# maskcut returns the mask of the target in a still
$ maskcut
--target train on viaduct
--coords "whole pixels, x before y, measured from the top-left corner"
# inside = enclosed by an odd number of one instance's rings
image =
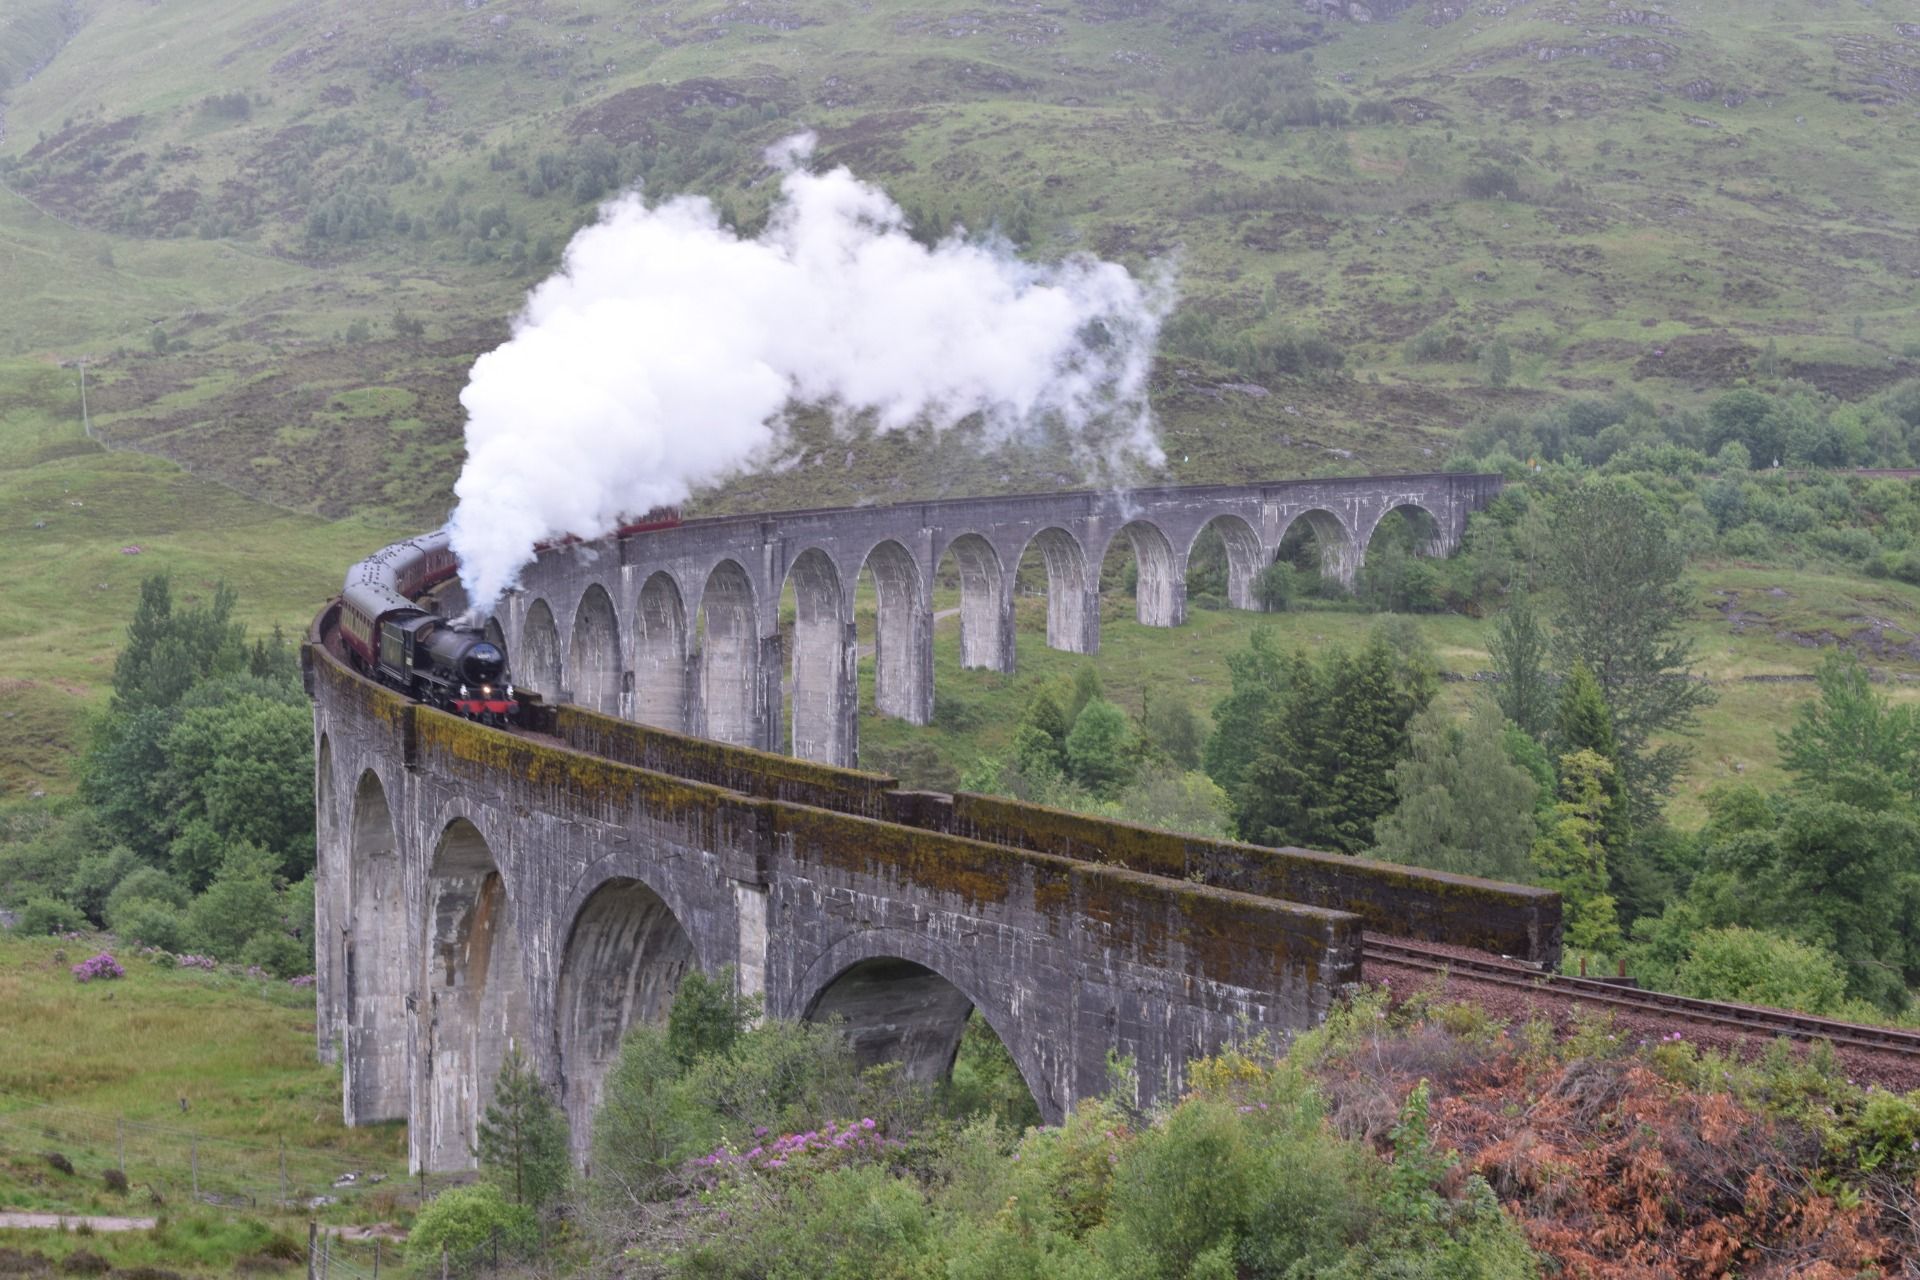
[[[1049,646],[1089,654],[1099,646],[1100,565],[1122,539],[1136,561],[1138,619],[1155,627],[1184,621],[1186,562],[1203,529],[1216,529],[1228,550],[1230,604],[1252,607],[1254,580],[1297,520],[1313,527],[1327,573],[1350,582],[1380,521],[1406,507],[1427,512],[1432,555],[1457,547],[1468,515],[1498,493],[1498,476],[1421,475],[958,500],[718,518],[542,550],[491,622],[529,703],[523,725],[489,727],[413,701],[355,671],[339,641],[339,604],[322,611],[302,648],[316,740],[318,1041],[321,1057],[341,1063],[346,1122],[407,1121],[411,1167],[438,1172],[472,1167],[478,1123],[507,1047],[518,1045],[564,1102],[580,1152],[625,1030],[663,1017],[684,973],[727,970],[777,1018],[840,1019],[861,1061],[900,1061],[918,1079],[949,1069],[968,1018],[977,1012],[1000,1037],[1049,1122],[1108,1085],[1111,1054],[1133,1059],[1142,1105],[1179,1094],[1185,1062],[1253,1031],[1285,1036],[1316,1023],[1358,975],[1364,931],[1449,942],[1552,964],[1561,949],[1560,900],[1551,892],[1329,854],[1197,838],[976,794],[916,791],[856,767],[860,657],[853,590],[865,571],[877,586],[874,659],[878,711],[920,724],[933,715],[933,583],[949,563],[959,584],[959,649],[965,666],[1013,670],[1015,570],[1030,547],[1044,559]],[[779,601],[791,586],[796,615],[783,633]]]

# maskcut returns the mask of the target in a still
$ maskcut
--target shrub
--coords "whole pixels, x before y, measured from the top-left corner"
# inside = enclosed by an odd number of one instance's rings
[[[65,897],[82,911],[93,923],[104,923],[106,905],[112,893],[122,881],[141,865],[133,852],[123,845],[84,856],[74,867],[68,881]]]
[[[64,900],[48,896],[35,896],[26,902],[20,912],[16,928],[20,933],[32,935],[50,935],[76,932],[86,927],[87,922],[80,910]]]
[[[123,942],[160,949],[170,953],[183,945],[185,938],[185,920],[181,911],[167,902],[145,899],[135,899],[118,904],[110,919],[116,933]]]
[[[1125,713],[1114,704],[1096,696],[1088,702],[1076,718],[1066,741],[1066,753],[1069,769],[1075,780],[1097,795],[1109,795],[1125,785],[1132,772],[1126,758],[1131,740],[1131,732]]]
[[[1199,768],[1207,730],[1189,703],[1177,695],[1151,698],[1143,709],[1142,730],[1146,738],[1184,770]]]
[[[681,1274],[760,1280],[921,1280],[945,1273],[929,1263],[943,1252],[935,1223],[917,1186],[875,1167],[858,1165],[826,1171],[810,1182],[805,1195],[783,1196],[738,1217],[718,1239],[694,1250],[682,1261]]]
[[[1467,196],[1476,199],[1500,199],[1519,200],[1524,196],[1518,176],[1511,170],[1499,165],[1488,164],[1477,167],[1467,175],[1463,185]]]
[[[242,949],[240,959],[244,965],[261,968],[276,978],[286,979],[310,972],[313,968],[313,953],[308,943],[279,930],[263,930],[248,940]]]
[[[1839,959],[1827,950],[1758,930],[1732,927],[1702,930],[1693,940],[1691,952],[1678,966],[1674,987],[1676,993],[1705,999],[1728,1000],[1796,1009],[1813,1013],[1833,1012],[1845,997],[1846,976]]]
[[[124,977],[124,971],[111,954],[103,952],[71,967],[71,971],[79,982],[84,983],[96,980],[114,980]]]
[[[150,866],[142,866],[128,873],[112,890],[105,901],[105,921],[110,927],[119,928],[120,914],[128,902],[141,901],[165,904],[179,910],[187,906],[190,898],[187,888],[165,872]]]
[[[1262,610],[1269,612],[1284,612],[1298,591],[1297,572],[1290,564],[1276,562],[1261,572],[1255,580],[1255,596]]]
[[[454,1265],[469,1269],[497,1246],[502,1257],[524,1255],[539,1246],[539,1228],[532,1209],[508,1203],[498,1186],[488,1182],[449,1189],[435,1196],[417,1215],[407,1241],[408,1265],[424,1273],[437,1274],[444,1253]]]

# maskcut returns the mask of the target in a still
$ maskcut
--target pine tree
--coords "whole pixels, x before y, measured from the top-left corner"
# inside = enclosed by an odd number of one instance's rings
[[[1337,649],[1316,664],[1300,658],[1283,667],[1286,684],[1282,695],[1264,700],[1259,740],[1231,794],[1236,825],[1245,839],[1271,844],[1297,843],[1355,854],[1374,844],[1374,823],[1394,805],[1391,771],[1407,751],[1409,721],[1430,702],[1434,687],[1418,664],[1404,663],[1384,632],[1377,631],[1357,654]]]
[[[1552,736],[1555,751],[1564,756],[1580,752],[1592,752],[1610,765],[1602,784],[1607,802],[1601,837],[1608,850],[1617,856],[1624,851],[1631,837],[1630,817],[1620,770],[1619,749],[1610,711],[1596,678],[1584,663],[1576,662],[1561,690]]]
[[[495,1082],[494,1095],[480,1123],[478,1155],[483,1172],[517,1203],[538,1209],[552,1202],[565,1187],[568,1174],[568,1137],[566,1121],[547,1090],[516,1047],[510,1045]]]
[[[1305,662],[1304,656],[1284,654],[1277,646],[1273,632],[1263,626],[1252,633],[1246,649],[1227,655],[1230,689],[1213,710],[1214,729],[1205,746],[1203,761],[1206,772],[1229,796],[1236,793],[1259,746],[1274,707],[1282,699],[1295,668]]]
[[[1016,731],[1014,754],[1016,763],[1023,772],[1063,774],[1066,767],[1065,746],[1071,723],[1050,690],[1042,689],[1028,703],[1020,725]]]
[[[1090,665],[1083,665],[1076,674],[1072,694],[1065,712],[1065,722],[1070,725],[1076,722],[1080,714],[1089,702],[1104,697],[1104,692],[1097,670]]]

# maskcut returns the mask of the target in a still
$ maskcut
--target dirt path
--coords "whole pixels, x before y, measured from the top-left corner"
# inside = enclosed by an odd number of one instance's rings
[[[100,1216],[14,1211],[0,1211],[0,1229],[15,1230],[19,1229],[70,1230],[83,1227],[100,1232],[121,1232],[151,1230],[156,1226],[157,1219],[150,1217]]]

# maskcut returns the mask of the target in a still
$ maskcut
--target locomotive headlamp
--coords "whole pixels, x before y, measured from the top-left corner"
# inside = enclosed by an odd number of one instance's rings
[[[482,685],[482,695],[485,697],[490,697],[492,692],[491,685]]]

